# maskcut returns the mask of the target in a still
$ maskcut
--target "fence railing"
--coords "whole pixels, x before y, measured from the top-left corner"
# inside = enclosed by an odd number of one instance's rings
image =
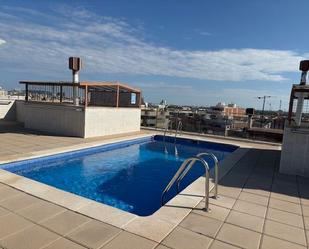
[[[147,129],[154,129],[160,131],[164,131],[168,126],[168,130],[174,132],[177,128],[176,126],[179,119],[182,121],[182,130],[186,133],[192,133],[202,135],[212,135],[228,137],[239,138],[254,140],[273,142],[282,142],[284,124],[286,117],[281,117],[278,119],[274,119],[278,123],[280,119],[280,125],[275,127],[267,128],[260,128],[259,122],[256,127],[248,128],[248,121],[244,119],[240,127],[238,123],[236,128],[232,120],[228,123],[222,122],[221,123],[215,120],[205,120],[197,114],[193,115],[174,115],[167,111],[145,110],[142,109],[141,127]]]
[[[75,97],[77,99],[78,104],[86,107],[90,106],[115,107],[128,107],[139,108],[141,103],[141,91],[123,84],[119,83],[95,82],[97,83],[87,82],[81,82],[77,84],[70,82],[44,82],[22,81],[19,83],[25,85],[25,101],[30,102],[50,103],[59,104],[73,105]],[[76,90],[74,93],[74,87]]]

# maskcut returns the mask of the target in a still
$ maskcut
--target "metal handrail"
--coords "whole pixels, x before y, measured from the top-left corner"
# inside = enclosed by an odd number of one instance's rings
[[[170,120],[169,120],[166,127],[165,128],[163,136],[164,150],[165,154],[169,154],[168,153],[166,145],[166,134],[168,130],[170,122],[172,121]]]
[[[214,164],[215,172],[215,179],[214,194],[214,198],[217,199],[218,197],[218,177],[219,179],[218,173],[219,175],[218,161],[217,157],[212,153],[208,152],[204,152],[196,155],[196,157],[209,156],[213,159],[215,166]],[[178,178],[177,185],[177,189],[178,193],[180,189],[180,183],[183,178],[184,178],[191,168],[195,162],[193,160],[188,166],[182,173]]]
[[[183,121],[179,120],[176,127],[174,141],[175,155],[178,156],[178,152],[176,144],[176,140],[177,134],[178,134],[180,129],[182,130],[182,122]]]
[[[196,161],[200,161],[203,165],[205,169],[205,211],[208,211],[209,209],[209,173],[209,168],[208,164],[204,159],[200,157],[194,156],[195,157],[191,157],[185,160],[180,167],[171,180],[166,187],[162,193],[161,198],[161,205],[163,206],[165,194],[168,192],[173,185],[178,179],[186,168],[187,165],[192,163],[191,167],[189,168],[193,168],[192,167]]]

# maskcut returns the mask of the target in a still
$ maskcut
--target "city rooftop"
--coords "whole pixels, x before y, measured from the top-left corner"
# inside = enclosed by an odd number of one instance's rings
[[[168,1],[96,1],[91,2],[59,0],[50,3],[32,0],[3,0],[0,7],[0,65],[2,69],[0,94],[0,249],[302,249],[309,248],[309,88],[308,82],[309,62],[306,34],[302,26],[307,20],[309,3],[304,0],[280,3],[263,0],[257,2],[205,1],[182,2],[174,0]]]

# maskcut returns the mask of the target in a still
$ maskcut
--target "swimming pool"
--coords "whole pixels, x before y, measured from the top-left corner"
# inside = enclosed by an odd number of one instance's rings
[[[166,137],[166,142],[164,145],[162,136],[153,136],[105,145],[87,149],[45,157],[0,165],[1,168],[17,174],[55,187],[117,208],[142,216],[150,215],[160,208],[162,191],[185,159],[201,152],[212,152],[217,156],[219,161],[238,148],[236,146],[178,138],[176,144],[179,156],[175,156],[174,138]],[[204,173],[202,165],[193,168],[182,182],[181,188],[184,188]],[[178,193],[174,187],[166,196],[166,200],[170,199]],[[206,159],[211,167],[213,167],[213,161]],[[166,145],[168,153],[163,152]]]

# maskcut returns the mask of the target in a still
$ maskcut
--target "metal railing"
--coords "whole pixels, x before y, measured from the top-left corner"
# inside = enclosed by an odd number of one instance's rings
[[[208,211],[209,209],[209,179],[210,175],[208,163],[203,159],[203,158],[196,156],[189,158],[184,161],[178,170],[175,174],[162,193],[161,198],[161,204],[163,207],[164,203],[164,199],[165,195],[179,178],[189,165],[190,167],[188,171],[192,168],[196,161],[200,161],[203,165],[205,169],[205,211]]]
[[[180,120],[178,120],[176,127],[174,138],[174,145],[175,155],[178,156],[178,152],[176,144],[177,140],[177,136],[179,133],[179,131],[181,135],[182,131],[182,121]],[[171,120],[169,120],[166,127],[165,128],[163,134],[164,151],[167,155],[168,153],[168,151],[166,145],[166,134],[168,130],[171,123]]]
[[[164,130],[163,139],[164,146],[164,150],[165,154],[168,154],[168,151],[166,145],[166,134],[169,128],[169,124],[172,122],[169,120]]]
[[[175,132],[174,142],[175,154],[177,156],[178,156],[178,152],[176,144],[177,134],[180,132],[178,131],[182,131],[182,121],[180,120],[178,120]]]
[[[212,153],[204,152],[196,155],[196,157],[210,156],[213,160],[214,161],[215,175],[215,179],[214,194],[214,198],[217,199],[218,197],[218,181],[219,175],[218,160],[216,156]],[[179,194],[180,190],[180,183],[181,181],[186,175],[190,170],[195,162],[193,160],[188,166],[182,173],[178,179],[177,182],[177,191]]]
[[[74,98],[76,98],[79,105],[87,107],[89,106],[94,107],[98,106],[103,107],[126,107],[139,108],[141,104],[141,91],[130,87],[120,83],[94,82],[83,82],[75,83],[62,81],[56,82],[24,81],[20,81],[20,84],[25,84],[25,102],[34,102],[54,104],[59,104],[74,105]]]

